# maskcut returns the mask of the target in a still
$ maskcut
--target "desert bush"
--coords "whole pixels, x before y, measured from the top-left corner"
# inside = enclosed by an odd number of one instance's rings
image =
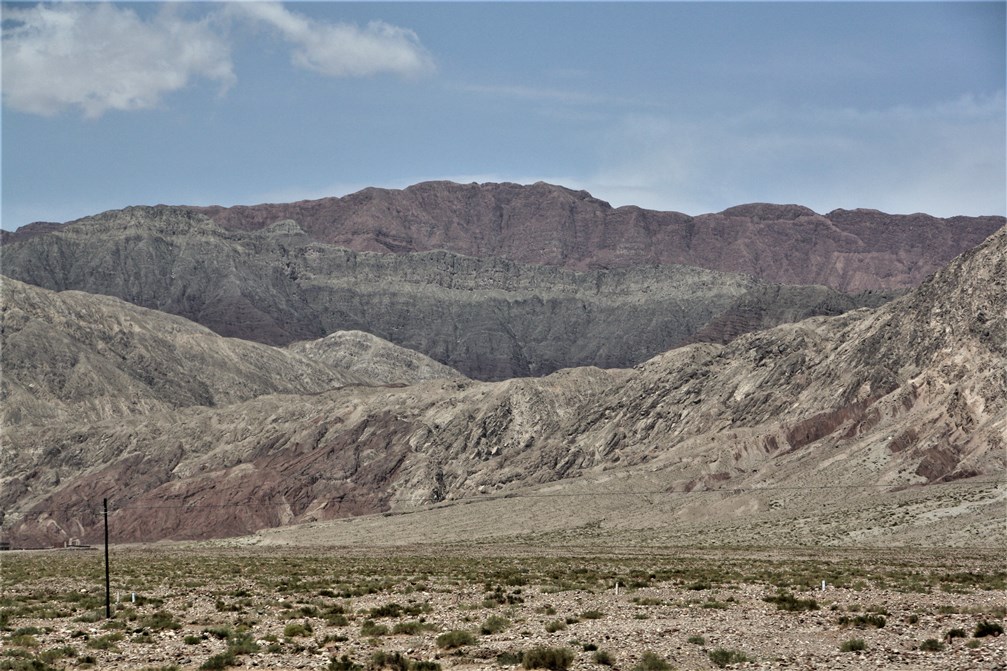
[[[214,627],[204,628],[203,632],[221,640],[229,639],[233,635],[233,631],[229,627],[223,626],[221,627]]]
[[[509,651],[505,651],[497,655],[496,660],[497,664],[501,666],[515,666],[522,663],[522,654]]]
[[[360,632],[362,636],[375,637],[383,636],[389,633],[388,627],[382,624],[378,624],[369,619],[363,622],[361,626]]]
[[[854,638],[843,642],[840,646],[840,650],[843,652],[854,652],[866,650],[866,645],[863,639]]]
[[[871,627],[882,628],[886,625],[886,620],[883,615],[875,614],[867,614],[865,615],[858,615],[852,618],[848,616],[841,616],[838,620],[839,626],[853,626],[859,628]]]
[[[705,637],[697,635],[693,635],[688,638],[687,641],[692,644],[699,645],[705,645]]]
[[[368,669],[384,669],[388,668],[394,671],[409,671],[410,664],[409,659],[399,652],[387,652],[382,650],[373,653]]]
[[[984,620],[977,624],[973,634],[974,638],[980,638],[990,636],[998,636],[1003,634],[1003,627],[999,623],[987,621]]]
[[[935,652],[942,651],[945,647],[943,643],[934,638],[930,638],[921,643],[919,647],[920,651]]]
[[[389,603],[371,609],[369,615],[374,618],[384,617],[391,618],[396,618],[401,616],[403,608],[399,604],[395,603]]]
[[[418,634],[427,631],[437,631],[438,627],[434,624],[426,622],[422,618],[417,621],[412,621],[396,624],[393,629],[393,633],[397,634],[401,633],[408,634]]]
[[[716,649],[708,652],[708,657],[715,666],[722,668],[729,664],[741,663],[751,661],[745,654],[740,651],[721,648]]]
[[[343,654],[340,658],[333,656],[331,659],[328,667],[329,671],[359,671],[363,668],[351,660],[347,654]]]
[[[124,639],[124,635],[118,632],[114,632],[114,633],[91,638],[86,643],[87,647],[94,649],[109,650],[115,648],[115,643]]]
[[[259,647],[252,636],[249,632],[243,632],[232,637],[228,644],[228,650],[235,654],[251,654],[259,651]]]
[[[40,628],[33,626],[28,626],[26,627],[21,627],[12,632],[11,637],[26,635],[38,635],[44,633]]]
[[[581,613],[580,616],[582,619],[591,620],[595,620],[600,619],[604,616],[604,612],[597,610],[588,610]]]
[[[304,637],[310,635],[313,631],[309,622],[290,622],[285,625],[283,632],[284,636],[288,638]]]
[[[649,650],[644,652],[639,663],[633,667],[633,671],[667,671],[671,668],[668,662],[652,651]]]
[[[793,611],[804,611],[819,610],[819,605],[815,599],[800,599],[787,592],[781,592],[776,595],[764,597],[763,601],[771,603],[775,603],[778,610]]]
[[[201,636],[195,635],[186,635],[183,639],[183,643],[187,645],[195,645],[200,643],[205,639]]]
[[[565,630],[567,626],[566,622],[562,620],[553,620],[545,623],[545,631],[549,633],[554,633],[558,631]]]
[[[510,621],[503,617],[495,615],[490,615],[483,623],[480,628],[480,633],[484,635],[490,635],[499,633],[507,629],[510,625]]]
[[[436,643],[439,647],[447,649],[457,648],[476,643],[475,637],[471,632],[464,630],[453,630],[439,635],[436,639]]]
[[[541,668],[553,671],[563,671],[569,667],[573,660],[574,656],[573,652],[566,648],[538,646],[524,652],[522,659],[522,665],[528,669]]]
[[[223,652],[212,656],[203,662],[199,668],[202,671],[216,671],[228,668],[235,665],[237,660],[235,654],[228,649]]]
[[[600,650],[593,655],[593,659],[595,663],[606,666],[615,666],[615,658],[608,651]]]
[[[952,628],[946,632],[945,636],[949,641],[955,638],[966,638],[967,634],[965,630],[961,628]]]
[[[42,652],[39,656],[39,658],[46,662],[51,662],[61,658],[72,658],[77,656],[77,651],[73,646],[67,645],[56,647]]]
[[[7,645],[11,646],[29,648],[37,648],[40,644],[38,640],[31,634],[15,634],[17,635],[12,635],[6,640]]]
[[[141,626],[156,630],[161,630],[170,629],[175,630],[180,629],[182,625],[176,621],[173,614],[164,610],[159,610],[154,613],[145,617],[141,621]]]

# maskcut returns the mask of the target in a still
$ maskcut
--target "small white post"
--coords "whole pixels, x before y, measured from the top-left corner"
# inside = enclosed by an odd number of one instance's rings
[[[821,585],[821,591],[824,592],[826,591],[826,581],[824,580],[822,580]]]
[[[136,596],[135,592],[131,592],[131,600],[135,605],[136,600]]]
[[[616,581],[615,586],[615,595],[618,596],[619,594],[619,583],[620,582]]]

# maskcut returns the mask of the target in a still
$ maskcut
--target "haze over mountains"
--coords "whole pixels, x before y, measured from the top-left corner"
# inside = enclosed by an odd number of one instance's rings
[[[841,288],[903,289],[921,268],[939,264],[950,243],[993,234],[908,294],[889,302],[880,290],[857,298],[823,287],[788,287],[736,273],[653,263],[671,258],[659,242],[682,234],[671,224],[649,233],[648,244],[630,245],[661,213],[610,207],[583,194],[545,185],[450,186],[440,183],[303,204],[200,212],[193,208],[128,208],[41,232],[9,236],[3,248],[3,273],[40,286],[3,281],[4,448],[0,502],[9,535],[36,543],[94,536],[97,501],[106,495],[121,504],[113,517],[120,541],[244,534],[265,527],[517,493],[547,485],[569,492],[644,483],[662,493],[725,490],[707,509],[710,520],[731,518],[739,505],[782,529],[817,505],[832,508],[953,490],[973,497],[960,512],[908,518],[886,534],[908,538],[942,534],[956,542],[972,539],[1003,499],[1003,490],[980,484],[1004,471],[1007,423],[1007,240],[1002,219],[892,218],[879,213],[818,215],[794,206],[747,206],[691,220],[696,258],[727,260],[731,254],[712,246],[718,234],[767,275],[832,278]],[[538,259],[479,258],[423,249],[441,239],[518,255],[517,242],[533,221],[543,221],[539,239],[586,241],[557,250],[544,243]],[[362,248],[392,231],[380,216],[365,230],[361,218],[382,199],[397,223],[398,253],[351,251],[312,238],[349,236]],[[584,498],[569,513],[570,524],[626,525],[633,516],[614,509],[586,520]],[[828,542],[847,543],[868,533],[874,518],[847,515]],[[481,382],[374,336],[404,342],[475,377],[505,381]],[[215,332],[178,317],[95,294],[116,294],[139,304],[200,319]],[[505,534],[498,499],[482,534]],[[353,198],[365,198],[361,210],[317,223]],[[259,335],[258,342],[218,336],[230,327]],[[496,234],[482,213],[486,202],[499,204]],[[335,315],[372,334],[337,332]],[[805,488],[838,483],[866,489],[808,492]],[[686,506],[668,510],[683,525],[696,514]],[[613,223],[633,210],[638,222],[621,229]],[[429,226],[430,211],[445,219],[439,233]],[[463,201],[481,206],[447,218]],[[889,275],[877,270],[882,258],[893,262]],[[598,366],[567,368],[580,358]],[[977,480],[975,489],[945,484]]]

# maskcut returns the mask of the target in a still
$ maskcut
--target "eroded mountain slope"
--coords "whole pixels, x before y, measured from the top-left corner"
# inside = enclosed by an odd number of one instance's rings
[[[132,305],[119,299],[73,291],[57,293],[3,277],[0,365],[2,363],[3,425],[8,436],[23,424],[67,424],[78,427],[97,421],[191,406],[218,407],[272,393],[316,393],[344,385],[408,383],[439,377],[458,377],[458,373],[421,355],[361,334],[333,334],[318,343],[304,342],[286,350],[237,339],[225,338],[185,319]]]
[[[722,341],[742,331],[818,314],[836,314],[859,306],[882,304],[889,296],[877,293],[848,296],[824,287],[772,287],[746,276],[672,265],[578,272],[551,266],[525,265],[498,258],[472,258],[441,251],[396,255],[357,252],[311,241],[294,221],[278,222],[258,232],[226,230],[187,208],[135,208],[105,214],[3,246],[5,275],[53,290],[73,289],[115,296],[142,306],[186,317],[224,335],[278,345],[319,338],[336,331],[360,330],[424,354],[473,378],[491,380],[542,374],[573,366],[629,367],[691,339]]]
[[[533,484],[622,480],[622,487],[647,486],[666,492],[770,488],[777,506],[793,498],[821,511],[853,501],[867,502],[881,493],[930,487],[976,476],[996,477],[1004,471],[1007,422],[1007,235],[1002,230],[904,297],[877,309],[813,319],[741,337],[727,345],[699,344],[670,351],[632,370],[573,369],[542,378],[490,383],[441,380],[403,388],[343,388],[308,397],[273,395],[219,409],[192,408],[120,423],[101,422],[79,430],[49,426],[11,436],[17,458],[5,464],[4,509],[17,513],[7,525],[16,537],[52,540],[95,533],[95,501],[111,493],[120,503],[113,519],[124,539],[229,535],[292,522],[327,519],[523,490]],[[724,514],[744,514],[751,525],[772,514],[770,500],[752,495]],[[45,459],[36,458],[43,444],[51,447]]]

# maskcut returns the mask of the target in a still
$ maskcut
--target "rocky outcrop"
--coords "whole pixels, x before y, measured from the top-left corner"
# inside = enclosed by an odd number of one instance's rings
[[[1007,322],[1007,232],[1001,231],[908,294],[877,309],[816,318],[742,336],[725,345],[701,343],[667,352],[631,370],[572,369],[541,378],[485,383],[462,380],[432,381],[406,387],[345,387],[313,395],[269,395],[219,408],[195,407],[82,426],[31,426],[7,436],[0,505],[12,513],[4,526],[16,537],[50,541],[97,534],[94,502],[107,495],[118,503],[113,519],[124,540],[237,534],[266,526],[383,511],[408,510],[418,505],[519,492],[533,484],[597,481],[618,477],[630,486],[640,478],[668,493],[742,488],[772,492],[774,504],[802,498],[810,515],[837,501],[868,500],[880,493],[1002,473],[1005,467]],[[755,498],[743,509],[747,520],[768,519]]]
[[[359,252],[312,241],[294,221],[281,221],[254,232],[224,229],[189,208],[139,207],[109,213],[3,246],[5,275],[56,291],[71,289],[116,296],[141,306],[183,316],[223,335],[277,345],[320,338],[336,331],[360,330],[426,355],[473,378],[492,380],[543,374],[573,366],[628,367],[690,340],[725,341],[741,332],[804,317],[882,303],[890,296],[880,293],[849,296],[824,288],[775,287],[745,276],[674,265],[660,265],[579,272],[551,266],[521,264],[501,258],[474,258],[441,251],[394,255]]]

